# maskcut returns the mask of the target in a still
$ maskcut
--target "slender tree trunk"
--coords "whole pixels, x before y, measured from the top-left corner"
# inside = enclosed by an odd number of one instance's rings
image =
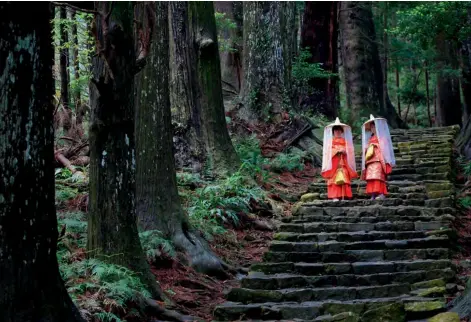
[[[406,127],[406,125],[400,118],[390,101],[388,96],[386,101],[387,105],[385,107],[383,97],[384,93],[383,88],[383,74],[377,46],[375,40],[375,30],[372,17],[371,6],[369,3],[350,1],[348,2],[341,2],[339,14],[339,23],[341,35],[341,46],[347,96],[347,103],[350,113],[350,122],[357,123],[359,119],[367,119],[370,114],[387,118],[388,122],[391,127]]]
[[[432,127],[432,120],[430,108],[430,103],[429,84],[429,76],[428,65],[426,61],[425,64],[425,77],[426,93],[427,107],[427,111],[429,122],[429,126]]]
[[[239,116],[247,121],[255,122],[262,113],[274,115],[281,112],[287,102],[291,103],[290,92],[291,67],[292,39],[291,34],[287,34],[287,26],[292,26],[295,19],[293,15],[295,11],[290,9],[296,4],[292,2],[279,2],[275,1],[265,2],[249,1],[243,3],[244,25],[243,31],[244,45],[244,57],[243,65],[244,75],[242,97],[244,108],[240,111]]]
[[[436,124],[439,126],[444,126],[457,124],[461,125],[461,115],[462,117],[459,78],[445,74],[444,71],[448,63],[453,68],[457,68],[456,51],[453,50],[453,45],[444,39],[444,34],[442,33],[437,37],[436,42],[438,57],[437,66],[438,64],[437,83],[437,117]]]
[[[220,52],[221,68],[221,73],[223,93],[225,97],[232,97],[239,94],[241,88],[242,62],[243,13],[242,12],[242,1],[214,1],[215,10],[220,13],[224,13],[226,18],[231,19],[236,24],[236,28],[230,31],[218,30],[219,36],[227,42],[232,49]]]
[[[150,270],[140,243],[137,229],[135,207],[135,182],[134,171],[135,165],[134,126],[134,76],[138,65],[134,49],[132,4],[125,2],[115,2],[111,8],[110,2],[96,2],[96,8],[101,14],[96,17],[95,22],[99,56],[93,58],[93,79],[90,91],[92,111],[90,129],[90,182],[87,248],[91,256],[127,267],[139,274],[144,284],[148,286],[154,298],[162,298],[161,292]]]
[[[396,69],[395,67],[396,77],[396,89],[397,93],[396,94],[398,113],[401,118],[401,104],[399,90],[400,92],[400,83],[399,70],[398,66],[399,64],[397,59],[397,57],[395,61]]]
[[[338,2],[334,1],[328,1],[326,2],[306,2],[305,6],[301,36],[301,47],[309,49],[312,55],[310,63],[321,63],[324,70],[334,73],[338,73],[337,49],[338,35],[337,31],[338,29],[337,8]],[[325,115],[330,118],[335,118],[338,113],[338,102],[337,77],[326,78],[328,79],[320,78],[310,80],[310,85],[314,88],[314,92],[306,98],[302,99],[302,105],[310,107],[311,110],[315,110]]]
[[[388,58],[389,44],[388,35],[386,30],[388,29],[388,13],[389,15],[388,6],[388,2],[386,1],[384,2],[383,23],[383,51],[384,49],[383,56],[383,106],[387,106],[388,102],[387,101],[389,97],[388,92]]]
[[[0,198],[0,302],[1,321],[26,321],[74,322],[83,320],[68,294],[60,274],[56,255],[58,234],[55,204],[53,145],[54,140],[52,99],[54,91],[52,73],[53,53],[51,33],[51,24],[52,12],[49,2],[30,2],[26,11],[23,4],[3,1],[0,5],[0,62],[0,78],[2,82],[0,88],[0,164],[1,173]]]
[[[136,117],[136,146],[138,153],[136,159],[136,192],[138,220],[142,229],[147,230],[157,229],[173,240],[177,248],[187,253],[189,257],[190,264],[198,270],[208,274],[225,274],[223,264],[210,250],[206,243],[191,230],[187,217],[181,206],[181,202],[178,193],[176,181],[174,156],[171,152],[173,143],[169,91],[169,57],[168,44],[169,40],[168,27],[168,2],[156,2],[156,23],[152,35],[153,40],[150,50],[147,66],[138,78],[139,85],[138,101]],[[188,3],[174,3],[175,9]],[[156,138],[160,144],[155,144]]]
[[[196,67],[195,74],[197,82],[196,91],[196,105],[199,112],[201,129],[205,147],[206,157],[205,164],[216,176],[227,176],[237,171],[240,165],[240,161],[233,146],[227,129],[222,95],[220,65],[217,35],[214,14],[214,7],[212,2],[189,2],[189,30],[191,49],[190,54]]]
[[[71,18],[74,22],[71,29],[72,41],[72,52],[73,72],[76,83],[76,87],[73,93],[76,116],[77,121],[77,125],[81,127],[84,115],[84,110],[82,107],[81,94],[81,90],[79,86],[80,73],[79,60],[79,47],[78,38],[76,17],[76,13],[73,8],[71,11]]]
[[[460,60],[461,74],[461,80],[460,82],[463,95],[464,102],[463,117],[462,121],[464,125],[471,115],[471,64],[470,60],[471,54],[468,49],[471,49],[471,36],[461,44],[461,48],[459,56]]]
[[[68,132],[71,127],[71,116],[72,116],[69,104],[69,73],[68,69],[69,65],[69,49],[65,45],[68,41],[68,33],[65,24],[61,23],[60,28],[60,43],[62,47],[60,53],[60,66],[61,88],[61,102],[64,109],[66,113],[65,114],[66,119],[63,122],[63,127],[65,132]],[[66,8],[62,7],[60,9],[60,20],[67,20],[67,13]]]

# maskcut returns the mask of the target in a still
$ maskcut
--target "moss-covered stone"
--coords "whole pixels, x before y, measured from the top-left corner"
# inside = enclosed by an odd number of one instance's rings
[[[383,306],[370,310],[364,313],[361,318],[361,322],[401,322],[405,321],[405,314],[404,305],[401,303],[395,303]]]
[[[296,241],[297,239],[298,234],[294,233],[286,232],[278,232],[273,235],[273,239],[275,240],[282,241]]]
[[[280,302],[284,296],[279,292],[271,290],[255,290],[240,288],[234,288],[227,294],[227,300],[235,302],[240,302],[245,304],[259,302]]]
[[[319,199],[320,195],[320,193],[307,193],[303,195],[302,195],[300,199],[302,203],[303,202],[309,202],[314,201]]]
[[[429,322],[460,322],[460,318],[458,314],[459,313],[451,312],[447,312],[436,315],[427,321]]]
[[[433,288],[421,289],[417,290],[412,293],[414,294],[421,297],[437,297],[442,296],[446,294],[446,287],[431,287]]]
[[[431,280],[415,283],[411,285],[411,289],[413,290],[429,288],[438,287],[444,287],[446,286],[446,282],[442,279],[435,279]]]
[[[363,303],[327,303],[325,304],[324,305],[324,312],[329,314],[334,315],[345,312],[346,311],[354,313],[359,315],[363,312],[365,308],[365,304]]]
[[[440,310],[445,308],[445,304],[441,301],[427,301],[423,302],[416,302],[406,303],[404,307],[406,312],[428,312]]]
[[[356,314],[352,312],[344,312],[334,315],[329,315],[321,316],[315,319],[314,321],[321,322],[358,322],[360,321],[360,317]]]

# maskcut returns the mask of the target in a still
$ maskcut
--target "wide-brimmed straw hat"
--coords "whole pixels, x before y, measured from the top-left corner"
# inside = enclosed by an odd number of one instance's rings
[[[343,128],[350,128],[350,126],[346,124],[340,122],[339,118],[337,117],[334,122],[330,124],[325,127],[326,129],[329,128],[333,128],[335,126],[339,126]]]
[[[387,121],[385,120],[387,119],[379,117],[375,118],[371,113],[370,115],[370,119],[363,124],[363,125],[365,128],[365,130],[369,131],[371,127],[372,122],[374,122],[376,120],[383,120]]]

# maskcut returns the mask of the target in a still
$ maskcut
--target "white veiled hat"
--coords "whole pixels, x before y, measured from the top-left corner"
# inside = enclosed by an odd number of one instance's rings
[[[339,126],[343,128],[345,132],[345,128],[351,129],[349,128],[352,128],[348,125],[340,122],[339,118],[337,117],[334,122],[326,126],[325,129],[331,128],[335,126]]]
[[[371,123],[375,121],[376,120],[386,121],[386,122],[388,121],[384,118],[379,117],[375,118],[371,113],[370,115],[370,119],[363,124],[363,126],[365,129],[365,130],[369,131],[371,126]]]

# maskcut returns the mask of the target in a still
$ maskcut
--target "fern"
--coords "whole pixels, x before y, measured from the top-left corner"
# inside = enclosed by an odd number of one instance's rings
[[[148,258],[153,259],[162,256],[162,252],[168,255],[173,258],[176,256],[175,250],[170,240],[164,238],[162,232],[155,230],[150,230],[148,231],[140,232],[139,235],[143,248],[146,253]]]
[[[125,321],[120,319],[119,317],[114,314],[110,312],[101,312],[99,313],[95,313],[94,316],[95,317],[99,319],[100,321],[105,322],[125,322]]]

